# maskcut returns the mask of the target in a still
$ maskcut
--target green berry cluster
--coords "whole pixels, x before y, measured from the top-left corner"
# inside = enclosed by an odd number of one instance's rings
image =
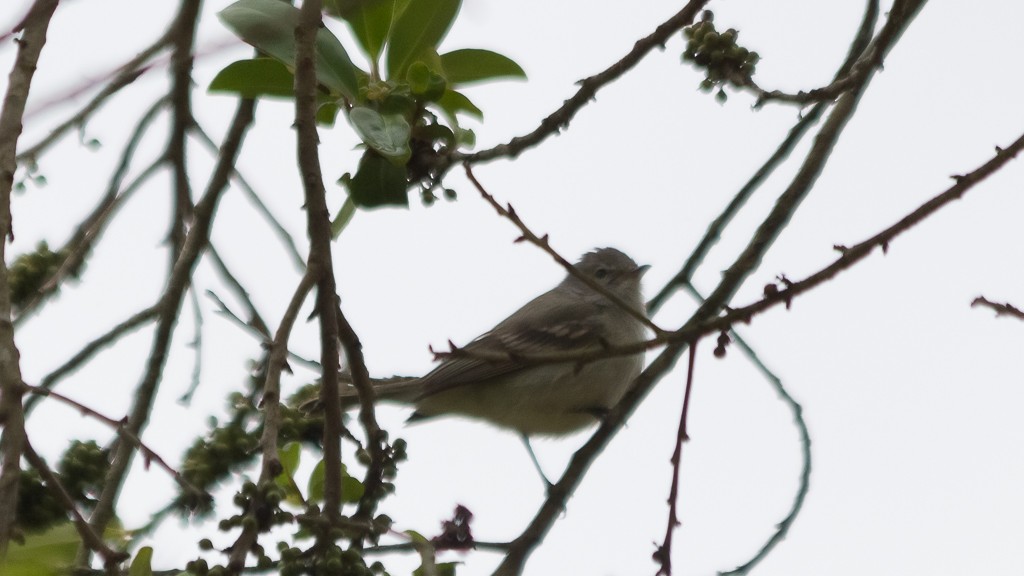
[[[236,493],[233,499],[233,504],[240,509],[240,513],[219,521],[218,528],[222,531],[229,531],[236,527],[241,527],[265,532],[275,525],[294,522],[294,514],[281,510],[280,505],[285,497],[285,490],[272,481],[260,483],[259,485],[249,481],[244,483],[240,492]],[[252,550],[258,556],[262,555],[262,550]]]
[[[109,466],[109,451],[100,447],[94,440],[84,442],[77,440],[73,440],[61,459],[58,468],[64,486],[68,493],[78,502],[91,502],[92,496],[98,494],[102,488],[105,476]]]
[[[279,572],[280,576],[389,576],[381,562],[375,562],[368,567],[360,551],[352,548],[345,550],[335,544],[328,545],[327,549],[317,549],[315,555],[284,542],[280,542],[277,547],[280,555]]]
[[[209,491],[213,485],[227,477],[234,467],[252,461],[255,457],[260,435],[247,429],[243,419],[237,418],[223,426],[214,426],[207,436],[196,440],[185,454],[181,472],[185,479],[195,487]]]
[[[20,528],[26,532],[42,532],[68,519],[67,512],[61,503],[44,484],[40,476],[35,470],[30,469],[22,471],[19,479],[17,519]]]
[[[17,308],[21,308],[30,302],[39,292],[44,285],[57,271],[67,256],[67,252],[63,250],[56,252],[51,251],[46,242],[42,241],[37,246],[35,251],[19,255],[10,266],[8,280],[12,305]]]
[[[737,41],[739,32],[732,28],[720,33],[713,24],[713,12],[705,11],[702,15],[701,21],[683,29],[683,33],[687,40],[687,46],[682,56],[683,61],[691,62],[705,70],[705,78],[700,85],[701,91],[710,92],[718,87],[716,98],[723,103],[727,98],[723,85],[730,84],[740,87],[749,84],[754,73],[759,57],[757,53],[738,45]]]
[[[58,467],[57,476],[61,484],[76,503],[88,507],[94,504],[93,496],[100,491],[108,466],[108,451],[101,448],[93,441],[85,442],[74,439],[63,455]],[[45,484],[35,470],[30,469],[22,472],[20,478],[17,518],[21,528],[28,532],[43,531],[67,519],[67,512],[62,504]]]

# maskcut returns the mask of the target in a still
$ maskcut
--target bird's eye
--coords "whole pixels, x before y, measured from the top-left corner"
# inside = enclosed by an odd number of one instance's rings
[[[604,268],[598,268],[595,272],[595,277],[598,279],[603,279],[608,275],[608,271]]]

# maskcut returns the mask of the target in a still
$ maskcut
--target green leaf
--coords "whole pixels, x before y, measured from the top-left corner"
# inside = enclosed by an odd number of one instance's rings
[[[406,73],[406,78],[410,91],[413,95],[417,96],[420,101],[434,101],[443,96],[447,88],[447,82],[445,77],[432,70],[427,64],[420,60],[416,60],[409,68]]]
[[[323,501],[324,496],[325,465],[323,460],[318,462],[313,471],[308,482],[307,499],[310,503]]]
[[[347,183],[350,195],[357,206],[368,208],[391,205],[402,206],[408,206],[407,181],[405,167],[397,166],[372,150],[366,150],[361,160],[356,174]]]
[[[282,474],[293,476],[298,467],[301,453],[301,445],[297,442],[288,442],[279,450],[278,457],[283,469]]]
[[[396,114],[381,114],[367,107],[354,107],[349,114],[349,120],[364,143],[383,156],[398,165],[404,165],[411,155],[409,144],[411,129],[404,117]]]
[[[418,95],[424,93],[429,87],[431,72],[427,65],[421,61],[416,61],[410,65],[405,75],[411,92]]]
[[[336,6],[337,15],[346,20],[359,44],[369,57],[376,67],[394,21],[398,14],[402,13],[410,0],[363,0],[359,1],[345,0],[334,0],[334,2],[328,2],[328,6],[342,4],[349,4],[349,6]]]
[[[363,484],[357,479],[348,474],[347,469],[343,464],[342,469],[342,478],[341,482],[342,498],[345,503],[354,503],[359,501],[365,491]],[[310,478],[308,488],[308,502],[322,502],[324,498],[325,466],[322,460],[316,466]]]
[[[458,113],[463,113],[481,120],[483,119],[483,112],[464,95],[462,93],[449,89],[435,102],[450,119],[455,119]]]
[[[350,222],[356,211],[356,206],[351,197],[347,197],[344,203],[331,223],[331,227],[332,239],[337,239]]]
[[[254,59],[237,61],[230,64],[219,72],[212,81],[209,88],[210,92],[227,92],[239,94],[242,98],[273,97],[283,97],[292,98],[294,94],[294,77],[290,70],[280,61],[270,58],[258,58]]]
[[[129,576],[152,576],[152,571],[151,562],[153,554],[153,547],[145,546],[138,550],[130,566],[129,572]]]
[[[451,85],[461,85],[506,77],[526,79],[526,74],[517,63],[505,56],[492,51],[481,49],[463,49],[449,52],[440,56],[441,61],[446,77]]]
[[[221,11],[219,16],[223,23],[244,41],[285,64],[290,69],[294,68],[295,54],[294,32],[299,22],[299,9],[279,0],[240,0]],[[355,67],[338,39],[325,26],[318,29],[316,41],[317,61],[317,74],[319,82],[333,92],[354,100],[358,90]]]
[[[357,503],[362,497],[365,491],[364,485],[357,479],[346,472],[343,474],[342,483],[342,500],[346,503]]]
[[[317,108],[316,117],[316,123],[327,126],[333,126],[335,122],[339,109],[338,105],[333,102],[327,102],[322,104]]]
[[[406,70],[422,53],[437,47],[448,31],[460,8],[461,0],[412,0],[392,26],[388,44],[387,67],[389,78],[402,78]]]
[[[0,561],[0,572],[5,576],[57,576],[67,573],[67,567],[73,563],[80,540],[80,536],[70,521],[61,524],[42,533],[28,535],[24,545],[13,545],[8,548],[6,559]]]

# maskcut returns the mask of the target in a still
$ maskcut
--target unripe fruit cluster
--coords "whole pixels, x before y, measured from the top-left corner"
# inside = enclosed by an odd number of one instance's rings
[[[738,31],[732,28],[720,33],[713,24],[713,14],[709,11],[705,11],[702,16],[702,20],[682,30],[687,40],[687,47],[681,58],[705,69],[707,75],[700,85],[701,89],[708,92],[727,83],[742,86],[749,82],[754,72],[760,55],[737,44]],[[720,89],[716,96],[721,100],[725,100],[725,93]]]

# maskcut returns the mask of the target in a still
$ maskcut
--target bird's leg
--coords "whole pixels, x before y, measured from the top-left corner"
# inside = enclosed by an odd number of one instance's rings
[[[553,485],[547,478],[534,452],[530,443],[529,438],[526,434],[520,434],[520,437],[526,449],[535,468],[545,485],[546,491],[549,495],[553,486]]]

